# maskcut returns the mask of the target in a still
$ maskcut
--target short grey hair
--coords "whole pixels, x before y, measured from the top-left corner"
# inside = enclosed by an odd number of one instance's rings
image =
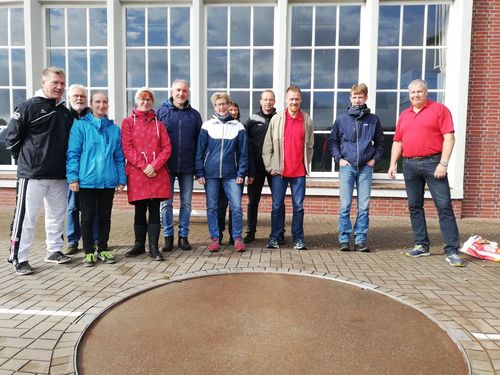
[[[411,86],[417,85],[425,89],[426,90],[428,90],[428,86],[426,81],[421,79],[415,79],[411,81],[408,86],[408,88],[409,90]]]
[[[182,83],[186,85],[189,89],[190,87],[190,86],[188,82],[186,80],[182,79],[175,79],[172,84],[172,88],[178,83]]]
[[[71,95],[71,94],[74,90],[79,89],[83,90],[84,92],[88,92],[87,91],[86,87],[80,84],[72,84],[68,89],[68,94]]]

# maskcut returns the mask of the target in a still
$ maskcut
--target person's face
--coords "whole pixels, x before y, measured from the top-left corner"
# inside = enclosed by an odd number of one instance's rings
[[[274,107],[275,103],[275,98],[273,94],[269,92],[265,92],[261,95],[260,104],[262,109],[265,114],[271,113]]]
[[[428,93],[426,88],[419,84],[415,84],[409,87],[409,95],[411,104],[415,107],[417,108],[421,108],[426,104],[428,96]]]
[[[214,107],[215,112],[220,115],[223,116],[227,115],[229,111],[229,107],[228,103],[225,99],[221,98],[216,100]]]
[[[80,114],[87,106],[87,99],[86,92],[81,88],[76,88],[71,91],[69,98],[71,107]]]
[[[107,96],[105,94],[101,93],[97,93],[93,95],[92,99],[91,108],[93,113],[95,117],[102,118],[106,116],[108,112],[108,106],[109,108],[108,100]]]
[[[142,91],[144,92],[141,92],[138,98],[136,107],[139,111],[146,112],[152,109],[153,105],[153,99],[150,93],[146,91]]]
[[[288,91],[286,95],[286,101],[287,107],[290,113],[294,114],[298,112],[299,112],[300,108],[301,100],[301,96],[299,92],[295,91]]]
[[[238,119],[239,113],[239,111],[237,107],[233,105],[229,106],[228,110],[231,115],[234,119]]]
[[[187,100],[189,96],[189,86],[182,82],[177,82],[172,88],[172,96],[174,105],[178,107],[182,107]]]
[[[56,74],[51,72],[46,76],[42,78],[41,83],[42,89],[45,95],[49,99],[54,99],[58,100],[62,98],[65,88],[65,76],[62,74]]]
[[[360,94],[352,93],[351,94],[350,99],[352,107],[353,106],[360,106],[366,103],[368,97],[361,93]]]

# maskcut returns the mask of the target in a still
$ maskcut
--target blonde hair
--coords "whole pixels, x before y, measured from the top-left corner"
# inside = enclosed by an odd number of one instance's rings
[[[216,101],[222,99],[224,99],[229,105],[230,99],[229,95],[225,92],[215,92],[211,97],[211,102],[214,107],[216,106]]]

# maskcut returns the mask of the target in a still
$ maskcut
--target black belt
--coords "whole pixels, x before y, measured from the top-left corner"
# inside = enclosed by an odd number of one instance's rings
[[[406,159],[415,160],[430,159],[436,157],[440,157],[441,155],[441,153],[438,153],[436,154],[424,156],[405,157],[402,158]]]

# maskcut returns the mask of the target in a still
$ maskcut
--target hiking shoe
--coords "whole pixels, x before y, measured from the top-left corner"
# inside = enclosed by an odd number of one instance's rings
[[[94,254],[96,253],[87,253],[84,258],[83,261],[84,265],[88,267],[90,267],[94,266],[97,261],[97,256]]]
[[[411,250],[405,253],[406,256],[410,257],[414,257],[429,256],[430,254],[429,250],[427,249],[422,245],[415,245],[415,247]]]
[[[246,250],[245,245],[242,240],[241,237],[237,237],[239,238],[236,238],[234,244],[234,248],[236,252],[244,252]]]
[[[208,248],[209,251],[212,252],[218,252],[220,249],[220,245],[219,238],[217,237],[215,237],[211,239],[211,242]]]
[[[457,255],[459,254],[454,254],[450,255],[447,255],[446,257],[446,261],[451,265],[455,267],[464,267],[464,261]]]
[[[178,247],[182,249],[180,250],[187,251],[192,250],[192,247],[190,243],[189,242],[187,237],[179,237],[178,242]]]
[[[244,238],[243,239],[243,243],[247,244],[253,242],[255,239],[255,233],[253,232],[247,232]]]
[[[77,253],[78,251],[78,242],[74,243],[69,243],[66,248],[64,252],[65,255],[73,255]]]
[[[355,250],[359,252],[370,252],[370,248],[363,242],[355,244]]]
[[[132,248],[125,253],[125,256],[128,257],[134,257],[145,253],[145,247],[143,243],[140,244],[136,243]]]
[[[345,252],[347,252],[351,250],[350,247],[349,242],[343,242],[345,243],[340,243],[340,251]]]
[[[116,263],[116,261],[112,254],[108,251],[102,251],[97,254],[97,258],[101,260],[104,264],[111,264]]]
[[[299,250],[306,250],[308,249],[304,242],[305,241],[300,240],[296,240],[295,242],[294,240],[294,249]]]
[[[33,271],[28,261],[24,261],[15,265],[15,273],[18,275],[28,275],[33,273]]]
[[[274,239],[269,239],[266,244],[266,248],[271,249],[279,249],[280,247],[278,241],[277,241]]]
[[[60,251],[55,251],[57,252],[47,254],[48,256],[43,260],[46,262],[59,264],[63,264],[71,262],[71,257],[65,255]]]
[[[279,245],[283,245],[286,244],[286,241],[284,233],[280,233],[278,237],[277,242]]]

